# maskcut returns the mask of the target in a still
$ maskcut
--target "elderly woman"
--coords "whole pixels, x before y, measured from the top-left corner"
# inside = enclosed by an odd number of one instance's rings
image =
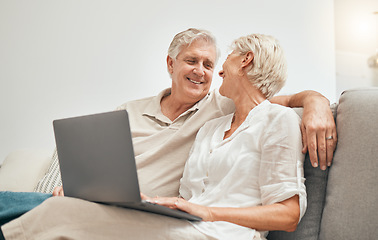
[[[194,227],[206,235],[219,239],[264,239],[268,230],[294,231],[306,208],[306,195],[303,174],[303,157],[301,150],[300,120],[293,110],[268,102],[270,98],[282,88],[286,80],[287,68],[283,52],[276,39],[270,36],[254,34],[235,40],[232,46],[233,51],[227,58],[219,75],[224,79],[219,93],[233,100],[236,109],[233,114],[210,121],[200,129],[186,165],[180,188],[181,198],[144,198],[159,204],[185,211],[203,218],[203,222],[193,223]]]
[[[236,108],[235,113],[207,122],[199,131],[185,166],[184,173],[180,183],[180,197],[158,197],[152,198],[142,195],[143,199],[172,208],[176,208],[201,217],[204,221],[190,222],[144,212],[87,202],[79,199],[69,198],[56,198],[47,200],[48,208],[39,209],[39,214],[34,214],[33,220],[36,224],[43,219],[46,226],[35,228],[33,224],[22,227],[24,233],[7,233],[16,239],[21,235],[54,238],[64,237],[68,238],[103,239],[240,239],[265,239],[268,230],[294,231],[306,207],[306,195],[303,174],[303,159],[300,126],[300,119],[293,110],[268,102],[270,98],[283,87],[287,73],[285,58],[282,49],[273,37],[254,34],[234,40],[231,53],[223,65],[223,69],[219,74],[223,79],[223,83],[219,90],[221,94],[233,100]],[[64,213],[68,208],[71,215],[63,217],[55,214]],[[89,204],[91,211],[82,211],[82,207],[86,210]]]

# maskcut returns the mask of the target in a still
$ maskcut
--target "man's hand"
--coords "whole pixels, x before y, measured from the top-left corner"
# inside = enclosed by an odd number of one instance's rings
[[[55,187],[53,191],[53,196],[64,196],[64,194],[63,187],[61,186],[57,186],[59,187]]]
[[[301,125],[303,148],[302,152],[305,153],[308,151],[312,165],[315,167],[320,166],[321,170],[326,170],[327,166],[331,166],[333,155],[337,142],[337,135],[335,122],[327,99],[327,101],[315,97],[308,103],[304,106]]]
[[[311,160],[312,166],[316,167],[320,166],[321,169],[324,170],[331,165],[335,148],[337,143],[337,136],[336,127],[332,112],[331,113],[329,102],[323,95],[314,91],[304,91],[297,94],[289,96],[280,96],[272,98],[271,102],[290,107],[303,107],[303,111],[301,127],[303,148],[302,151],[304,153],[308,152]]]

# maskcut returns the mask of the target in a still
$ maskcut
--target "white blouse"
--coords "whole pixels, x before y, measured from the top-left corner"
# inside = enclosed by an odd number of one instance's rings
[[[194,143],[181,180],[180,195],[189,201],[194,203],[212,207],[247,207],[272,204],[283,201],[295,195],[299,195],[300,201],[301,218],[304,214],[307,204],[303,173],[303,159],[300,126],[300,118],[292,109],[273,104],[266,100],[251,110],[245,121],[229,138],[223,140],[224,134],[230,128],[233,115],[229,115],[207,122],[199,131]],[[260,232],[228,222],[217,221],[219,222],[196,222],[192,224],[204,234],[220,239],[232,239],[236,236],[240,239],[258,239],[266,237],[267,232]]]

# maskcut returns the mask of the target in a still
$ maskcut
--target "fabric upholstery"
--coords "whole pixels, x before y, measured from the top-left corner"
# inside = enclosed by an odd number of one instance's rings
[[[51,194],[36,193],[26,192],[20,192],[0,191],[0,226],[18,217],[37,206],[43,202],[43,201],[52,196]]]
[[[28,192],[32,192],[37,183],[43,176],[51,162],[51,153],[50,151],[35,149],[24,149],[22,150],[14,151],[7,156],[2,165],[0,169],[0,191],[11,191]]]
[[[339,239],[376,239],[376,235],[378,219],[377,208],[378,210],[378,153],[378,88],[370,88],[368,89],[350,90],[344,92],[340,98],[337,114],[338,143],[332,166],[329,172],[326,202],[321,225],[320,240]]]

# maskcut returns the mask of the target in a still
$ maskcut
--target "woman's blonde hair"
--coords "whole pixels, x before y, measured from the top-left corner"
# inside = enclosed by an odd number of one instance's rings
[[[250,51],[255,55],[251,65],[246,70],[248,79],[264,94],[267,99],[269,99],[279,92],[284,85],[287,78],[287,65],[283,50],[280,45],[277,39],[271,36],[260,34],[253,34],[236,39],[231,46],[232,50],[239,54],[243,55]]]

